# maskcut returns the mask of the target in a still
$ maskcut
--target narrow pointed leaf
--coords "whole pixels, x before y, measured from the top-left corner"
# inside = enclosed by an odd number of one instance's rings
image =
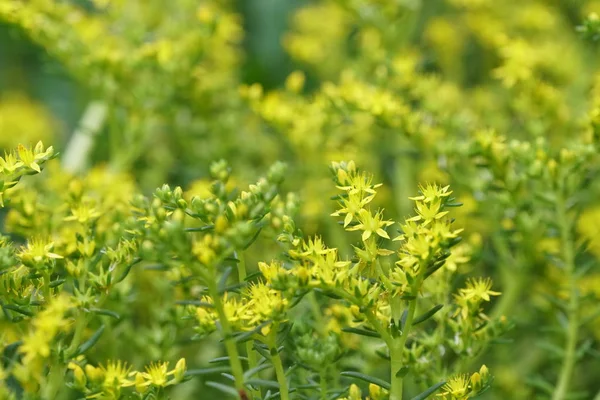
[[[443,308],[443,306],[444,305],[438,304],[428,311],[416,317],[413,322],[413,326],[414,326],[425,321],[430,318]]]
[[[230,372],[230,367],[226,366],[221,366],[223,367],[214,367],[195,369],[188,370],[185,372],[185,376],[200,376],[228,372]]]
[[[255,242],[262,230],[262,228],[259,228],[255,234],[250,240],[243,248],[243,250],[246,250]]]
[[[257,366],[248,370],[244,372],[244,376],[245,380],[247,380],[261,371],[266,369],[268,368],[272,368],[272,365],[266,363]]]
[[[395,375],[396,377],[400,377],[402,378],[406,376],[409,371],[409,367],[407,366],[403,366],[397,371]]]
[[[209,363],[229,363],[229,357],[225,356],[224,357],[220,357],[210,360]],[[241,356],[238,358],[243,361],[247,361],[248,360],[247,357]]]
[[[204,383],[206,384],[204,385],[211,387],[231,396],[238,400],[239,396],[239,395],[237,391],[233,388],[216,382],[209,381]]]
[[[341,329],[343,332],[355,334],[369,337],[380,338],[381,336],[377,332],[369,330],[357,328],[347,327]]]
[[[434,393],[442,387],[446,382],[440,382],[435,384],[423,392],[416,396],[411,399],[412,400],[424,400],[432,394]]]
[[[222,274],[222,275],[218,283],[218,287],[219,293],[222,293],[226,291],[225,289],[226,287],[227,281],[233,269],[232,267],[227,267]]]
[[[84,353],[95,345],[98,341],[102,335],[105,329],[105,325],[101,325],[99,329],[85,342],[78,348],[74,356],[79,355]]]
[[[92,308],[91,310],[90,308],[90,312],[100,315],[109,316],[118,320],[120,320],[120,315],[117,313],[111,310],[103,309]]]
[[[65,282],[66,282],[66,279],[59,279],[50,283],[49,286],[50,288],[54,288],[58,286],[59,286]]]
[[[10,304],[6,304],[8,305],[4,305],[3,308],[14,311],[27,316],[32,316],[35,314],[34,313],[22,307],[16,305]]]
[[[385,389],[388,390],[391,388],[391,385],[387,382],[378,378],[357,372],[351,371],[343,371],[340,375],[348,377],[356,378],[367,382],[372,383]]]
[[[205,225],[207,226],[197,227],[193,227],[185,228],[185,231],[188,232],[201,232],[213,229],[214,227],[214,225]]]
[[[246,381],[246,385],[247,384],[258,387],[264,387],[268,388],[279,389],[280,386],[278,382],[274,381],[259,379],[250,379]]]

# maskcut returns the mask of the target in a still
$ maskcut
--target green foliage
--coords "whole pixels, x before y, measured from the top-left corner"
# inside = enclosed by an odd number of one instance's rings
[[[44,107],[18,92],[0,98],[0,202],[2,222],[0,240],[0,399],[185,399],[189,398],[390,400],[439,398],[444,400],[549,398],[556,400],[598,397],[600,210],[596,177],[600,170],[600,81],[597,74],[598,2],[450,0],[429,1],[323,0],[307,2],[292,13],[281,42],[295,69],[280,86],[267,91],[259,82],[245,82],[244,23],[236,2],[224,0],[162,2],[157,0],[32,1],[0,0],[0,20],[51,56],[89,96],[79,127],[68,135]],[[53,141],[61,155],[41,143]]]

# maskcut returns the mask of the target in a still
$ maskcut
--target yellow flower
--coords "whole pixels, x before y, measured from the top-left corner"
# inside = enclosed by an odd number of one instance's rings
[[[285,85],[286,89],[291,92],[296,93],[300,92],[303,88],[305,83],[305,74],[301,71],[294,71],[286,78]]]
[[[282,265],[280,262],[274,261],[269,264],[263,262],[259,262],[259,269],[265,279],[267,283],[271,284],[278,276],[282,275],[286,275],[288,272]]]
[[[155,362],[157,363],[152,363],[144,369],[147,372],[141,373],[143,377],[146,380],[145,385],[153,385],[159,387],[164,387],[167,385],[169,372],[168,371],[168,366],[169,362]]]
[[[135,387],[137,392],[140,393],[145,393],[148,389],[148,385],[147,385],[145,380],[143,374],[139,372],[138,371],[135,375]]]
[[[103,373],[101,369],[90,364],[86,364],[88,365],[85,365],[85,373],[88,380],[92,382],[98,383],[103,381]]]
[[[137,372],[134,383],[138,392],[144,392],[144,387],[153,386],[160,387],[164,387],[176,384],[183,380],[186,368],[186,362],[184,358],[181,358],[177,363],[175,369],[169,371],[168,368],[169,362],[158,362],[152,363],[148,366],[145,367],[145,372]],[[173,379],[169,379],[172,375]]]
[[[46,358],[50,356],[51,351],[50,344],[56,335],[66,327],[64,315],[71,306],[69,298],[65,295],[60,295],[49,300],[47,308],[43,310],[35,316],[31,323],[33,328],[23,339],[23,343],[18,350],[23,354],[23,362],[26,364],[30,363],[37,358]]]
[[[422,224],[426,226],[435,220],[439,220],[449,213],[446,211],[441,211],[442,206],[441,202],[439,198],[434,200],[429,203],[418,201],[416,204],[416,211],[418,215],[407,220],[410,221],[423,221]]]
[[[99,367],[101,373],[103,377],[103,386],[105,389],[112,388],[128,387],[136,384],[127,378],[127,377],[131,369],[126,363],[120,360],[116,361],[110,361],[104,366]]]
[[[96,219],[102,215],[97,208],[93,207],[90,201],[86,201],[84,200],[71,209],[71,215],[64,218],[64,221],[76,221],[83,224]]]
[[[85,373],[81,366],[77,364],[74,362],[70,362],[68,365],[68,369],[70,369],[73,371],[74,379],[77,388],[81,388],[79,389],[85,388],[87,381]]]
[[[52,154],[54,148],[50,147],[46,150],[44,150],[42,141],[38,142],[33,150],[27,148],[20,144],[18,145],[17,150],[20,159],[24,165],[33,170],[39,173],[41,170],[38,161]]]
[[[180,358],[176,364],[176,366],[174,370],[173,369],[174,380],[177,382],[181,382],[185,376],[186,368],[186,362],[185,358]]]
[[[283,298],[280,292],[275,290],[264,284],[259,283],[250,286],[247,293],[249,300],[247,304],[247,313],[246,317],[250,326],[255,326],[267,320],[279,320],[281,319],[288,304],[287,299]]]
[[[5,153],[4,158],[0,157],[0,172],[3,172],[7,174],[11,174],[15,172],[19,167],[23,166],[23,162],[18,160],[14,152]]]
[[[382,220],[383,216],[382,211],[378,211],[375,215],[365,209],[361,209],[359,213],[359,224],[358,224],[346,229],[349,231],[362,230],[363,232],[362,236],[362,240],[365,241],[369,239],[372,235],[374,233],[386,239],[391,239],[387,233],[384,229],[386,227],[393,224],[393,221],[386,220]]]
[[[25,247],[22,247],[21,251],[17,255],[23,263],[28,266],[31,266],[55,259],[59,259],[64,258],[60,255],[50,251],[53,249],[54,243],[39,239],[30,239]]]
[[[443,392],[437,395],[445,398],[443,399],[454,400],[466,400],[469,398],[468,393],[469,393],[470,377],[466,374],[461,374],[451,378],[442,388]]]
[[[450,196],[453,192],[449,190],[449,186],[441,187],[427,183],[424,187],[423,185],[419,185],[419,190],[421,194],[418,196],[408,198],[415,201],[421,201],[425,203],[430,203],[437,199]]]
[[[461,295],[467,299],[467,300],[475,298],[476,299],[481,299],[486,301],[490,301],[490,296],[497,296],[501,294],[500,292],[496,292],[491,290],[492,282],[490,278],[472,278],[467,281],[467,288],[460,289]]]

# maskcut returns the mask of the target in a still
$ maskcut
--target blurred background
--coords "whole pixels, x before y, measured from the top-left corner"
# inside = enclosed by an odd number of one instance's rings
[[[236,185],[252,182],[278,159],[290,165],[284,190],[296,192],[302,200],[297,224],[308,234],[319,232],[332,245],[349,254],[352,244],[329,215],[335,206],[327,199],[335,192],[326,168],[332,160],[353,159],[383,184],[375,203],[386,208],[386,216],[399,221],[413,212],[407,197],[416,193],[418,182],[450,183],[465,207],[456,212],[458,223],[465,227],[466,250],[472,262],[466,271],[495,277],[499,291],[513,290],[494,315],[510,314],[520,327],[509,336],[520,340],[508,351],[496,347],[483,355],[498,378],[488,398],[533,399],[545,384],[533,375],[553,381],[558,366],[544,350],[535,351],[540,326],[557,323],[545,295],[553,291],[559,278],[551,273],[544,252],[557,244],[545,235],[531,202],[535,188],[498,195],[490,177],[506,166],[500,162],[513,138],[532,145],[542,138],[557,150],[573,139],[590,137],[590,114],[599,103],[598,49],[593,36],[577,32],[592,12],[600,13],[600,1],[542,0],[237,0],[108,0],[34,1],[0,0],[0,150],[40,140],[62,152],[62,168],[80,176],[99,166],[130,177],[147,195],[164,182],[183,186],[189,195],[206,191],[210,161],[225,158],[233,167]],[[578,227],[581,236],[592,243],[591,253],[599,256],[597,183],[582,196],[589,212]],[[178,352],[173,340],[153,325],[130,347],[141,351],[151,348],[157,358]],[[582,399],[600,390],[598,363],[582,361],[573,385],[588,390]],[[477,172],[472,146],[489,147],[502,134],[492,152],[500,161],[484,173]],[[388,372],[374,359],[352,361],[368,363],[367,372],[383,375]],[[599,274],[588,281],[585,292],[600,298]],[[582,335],[594,343],[600,335],[600,325],[591,324]],[[249,266],[278,250],[270,248],[268,253],[248,254]],[[519,273],[509,269],[514,258],[523,263]],[[112,353],[127,352],[136,352],[120,347]],[[144,285],[161,285],[149,279]],[[502,259],[503,249],[512,254]]]
[[[88,104],[95,99],[92,88],[76,78],[64,64],[19,26],[4,18],[0,20],[0,124],[1,134],[0,145],[5,149],[14,146],[17,142],[43,140],[62,151],[78,125]],[[235,73],[239,82],[253,83],[258,82],[266,88],[279,87],[294,67],[294,63],[285,51],[281,43],[281,37],[290,23],[290,14],[298,7],[307,2],[300,0],[263,0],[254,2],[243,1],[231,2],[229,9],[239,16],[244,30],[243,37],[239,43],[240,61]],[[93,1],[66,1],[87,10],[93,10]],[[156,0],[157,7],[162,3]]]

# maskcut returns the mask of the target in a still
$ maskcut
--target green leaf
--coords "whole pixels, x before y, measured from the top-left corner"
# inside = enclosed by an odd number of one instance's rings
[[[245,383],[256,387],[262,387],[278,389],[280,387],[278,382],[274,381],[259,379],[250,379],[245,382]]]
[[[398,377],[404,378],[407,374],[409,371],[409,367],[407,366],[403,366],[396,372],[395,376]]]
[[[282,346],[287,339],[292,329],[293,325],[293,323],[285,323],[278,333],[277,336],[276,346]]]
[[[426,279],[442,267],[445,263],[443,260],[442,262],[436,263],[429,267],[427,269],[424,274],[424,279]]]
[[[242,283],[238,283],[221,288],[218,293],[221,294],[225,293],[226,292],[232,292],[236,291],[241,288],[247,286],[247,282],[240,282]]]
[[[210,303],[197,300],[181,300],[176,302],[177,305],[191,305],[199,307],[208,308],[214,308],[214,305]]]
[[[239,394],[234,388],[215,382],[209,381],[204,383],[206,384],[204,385],[211,387],[220,391],[224,393],[232,396],[236,399],[239,399]]]
[[[400,324],[401,330],[404,330],[407,317],[408,317],[408,309],[407,309],[405,310],[404,310],[401,316]]]
[[[8,304],[9,305],[4,305],[3,308],[14,311],[27,316],[32,316],[35,314],[34,313],[22,307],[16,305]]]
[[[66,282],[66,279],[57,279],[59,280],[52,281],[49,285],[50,288],[54,288],[58,286],[59,286],[65,282]]]
[[[201,232],[210,230],[214,228],[214,225],[210,224],[212,225],[208,225],[200,227],[193,227],[185,228],[185,232]]]
[[[364,336],[377,338],[381,338],[381,337],[377,332],[369,330],[357,328],[350,327],[341,328],[343,332],[355,334]]]
[[[416,396],[411,399],[412,400],[423,400],[430,396],[430,395],[434,393],[446,383],[447,382],[443,381],[435,384],[423,392]]]
[[[117,313],[113,311],[105,309],[101,309],[93,308],[89,310],[91,311],[90,312],[100,315],[102,315],[109,316],[118,320],[120,320],[120,315]]]
[[[233,269],[232,267],[227,267],[223,272],[220,279],[218,283],[218,289],[219,293],[224,293],[226,290],[227,281]]]
[[[254,349],[266,359],[270,359],[270,356],[269,349],[265,347],[265,346],[255,342],[254,345]]]
[[[225,357],[221,357],[215,358],[209,361],[209,363],[229,363],[230,358],[227,356],[223,356]],[[243,361],[247,361],[248,360],[247,357],[241,356],[238,358]]]
[[[266,321],[254,328],[253,330],[241,333],[234,336],[234,341],[237,343],[242,343],[247,341],[251,339],[254,334],[258,334],[261,330],[262,328],[271,323],[271,321]]]
[[[185,376],[200,376],[220,373],[229,372],[230,372],[230,367],[226,366],[221,366],[223,367],[214,367],[195,369],[188,370],[185,372]]]
[[[408,301],[417,299],[416,298],[416,296],[411,294],[404,294],[398,297],[402,300],[406,300]]]
[[[547,341],[542,341],[535,344],[541,349],[544,350],[550,355],[555,357],[556,358],[561,359],[564,355],[564,349],[554,344]]]
[[[261,228],[259,228],[252,238],[250,240],[243,248],[243,250],[246,250],[255,242],[262,230],[262,226]]]
[[[244,280],[245,281],[247,282],[252,280],[263,275],[262,274],[260,271],[254,271],[256,272],[249,273]]]
[[[551,395],[554,391],[554,386],[550,383],[544,380],[542,377],[538,376],[534,376],[525,379],[525,382],[531,386],[540,390],[544,392],[549,395]]]
[[[81,345],[80,345],[73,357],[84,353],[95,345],[98,341],[102,335],[105,329],[105,325],[101,325],[99,329],[85,342]]]
[[[443,306],[444,305],[438,304],[428,311],[416,317],[413,322],[413,326],[414,326],[425,321],[430,318],[443,308]]]
[[[127,265],[121,274],[114,282],[114,283],[118,283],[122,281],[127,277],[131,270],[133,266],[139,263],[143,259],[139,258],[135,258],[129,265]]]
[[[272,368],[272,365],[268,364],[269,363],[266,363],[259,365],[244,372],[244,379],[246,380],[250,378],[261,371],[268,368]]]
[[[348,377],[356,378],[367,382],[372,383],[385,389],[388,390],[391,388],[391,385],[387,382],[378,378],[373,377],[368,375],[357,372],[351,371],[345,371],[340,373],[340,375]]]

